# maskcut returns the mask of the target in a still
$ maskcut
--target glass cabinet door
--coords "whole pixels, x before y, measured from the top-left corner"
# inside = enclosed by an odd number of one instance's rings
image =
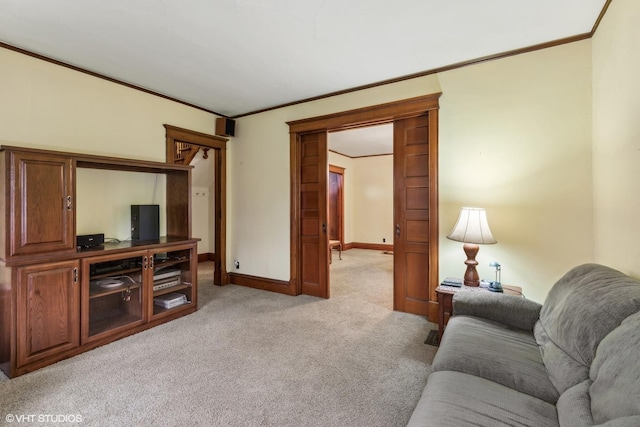
[[[134,255],[130,253],[123,257],[105,256],[87,259],[83,261],[83,323],[83,341],[90,341],[129,327],[135,324],[144,323],[144,294],[143,289],[145,264],[148,260],[144,251]]]
[[[195,306],[196,295],[193,291],[197,273],[197,264],[194,269],[195,256],[194,245],[183,247],[171,248],[164,252],[154,252],[153,257],[153,277],[151,309],[152,317],[168,312],[172,312],[182,308]]]

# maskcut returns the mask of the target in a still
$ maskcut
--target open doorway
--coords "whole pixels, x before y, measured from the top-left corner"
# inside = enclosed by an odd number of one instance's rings
[[[165,124],[166,134],[166,163],[184,163],[189,164],[195,156],[203,150],[208,156],[212,156],[213,177],[212,194],[208,196],[213,202],[213,263],[214,267],[213,276],[214,285],[225,285],[228,281],[228,276],[226,268],[226,148],[227,138],[202,133]],[[189,216],[192,212],[192,194],[182,196],[181,200],[189,204]],[[189,229],[189,236],[193,231]],[[172,231],[168,230],[168,236]],[[173,208],[168,205],[168,209]]]
[[[328,190],[329,202],[328,229],[330,242],[340,239],[344,260],[336,256],[334,246],[330,245],[333,252],[330,257],[329,284],[333,295],[344,293],[361,301],[367,301],[393,310],[393,236],[394,232],[393,215],[393,123],[386,123],[328,133],[328,152],[329,171]],[[353,280],[355,271],[360,280]]]
[[[215,221],[214,217],[215,209],[215,167],[214,156],[208,154],[208,149],[201,147],[189,163],[193,167],[192,172],[191,198],[192,200],[192,221],[193,237],[201,238],[198,244],[198,262],[214,261],[215,253]]]

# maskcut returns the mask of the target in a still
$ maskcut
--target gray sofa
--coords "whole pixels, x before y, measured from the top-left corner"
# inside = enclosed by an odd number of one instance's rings
[[[595,264],[585,264],[572,269],[554,285],[543,305],[520,297],[482,292],[459,292],[453,299],[454,314],[448,324],[432,366],[433,370],[421,398],[410,419],[409,426],[558,426],[562,427],[607,426],[640,427],[640,282],[610,268]]]

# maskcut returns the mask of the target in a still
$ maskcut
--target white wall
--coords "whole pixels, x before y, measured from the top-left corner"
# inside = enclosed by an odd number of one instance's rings
[[[344,175],[344,237],[345,243],[362,243],[383,244],[382,239],[386,237],[386,244],[393,244],[393,155],[371,157],[351,158],[329,151],[329,164],[345,168]]]
[[[132,236],[131,227],[131,205],[148,204],[160,204],[160,235],[166,234],[166,176],[162,174],[140,173],[78,168],[76,172],[76,231],[78,235],[104,233],[106,239],[130,240]]]
[[[562,274],[575,265],[593,261],[591,158],[591,42],[588,40],[453,70],[439,75],[443,94],[440,101],[439,180],[440,214],[440,277],[463,275],[465,257],[461,243],[450,241],[445,237],[454,225],[461,206],[486,207],[490,227],[498,244],[481,246],[477,259],[479,263],[478,270],[482,278],[494,278],[494,271],[487,265],[495,259],[502,264],[502,283],[522,286],[526,297],[543,302],[549,289]]]
[[[617,0],[612,2],[593,39],[593,152],[595,261],[610,266],[640,278],[640,256],[638,216],[640,209],[640,59],[638,53],[640,49],[640,2],[632,0]]]
[[[394,235],[393,214],[393,154],[384,156],[365,157],[353,159],[354,167],[354,177],[353,181],[354,191],[354,241],[360,243],[382,244],[385,237],[385,244],[392,244]]]
[[[0,47],[0,144],[165,162],[165,131],[163,123],[207,133],[214,133],[216,116],[206,112],[24,55]],[[127,238],[129,234],[130,214],[125,213],[129,204],[149,203],[156,188],[156,175],[89,170],[78,170],[77,233],[104,232],[108,237]],[[155,197],[158,203],[164,205],[164,176]],[[166,228],[162,214],[161,229]]]

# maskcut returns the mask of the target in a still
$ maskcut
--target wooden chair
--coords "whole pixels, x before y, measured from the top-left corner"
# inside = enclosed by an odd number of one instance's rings
[[[330,264],[332,261],[332,250],[337,249],[339,252],[339,259],[342,260],[341,256],[342,248],[342,243],[338,240],[329,240],[330,258]]]

